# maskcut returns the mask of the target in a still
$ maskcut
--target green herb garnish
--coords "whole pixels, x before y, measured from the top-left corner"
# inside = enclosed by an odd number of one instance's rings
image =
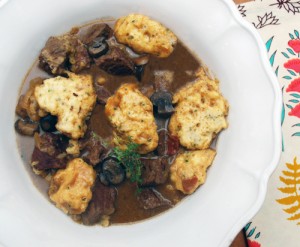
[[[123,150],[118,147],[114,148],[112,154],[111,152],[111,156],[113,156],[121,163],[125,166],[126,172],[126,173],[130,179],[130,181],[137,184],[137,187],[142,181],[142,163],[140,159],[140,154],[136,152],[140,144],[133,143],[130,139],[130,141],[127,146],[126,149]]]

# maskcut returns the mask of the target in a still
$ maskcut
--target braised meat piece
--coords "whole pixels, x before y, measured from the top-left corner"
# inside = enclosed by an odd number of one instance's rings
[[[32,152],[31,163],[32,167],[37,170],[59,169],[65,168],[67,163],[65,157],[59,158],[56,156],[52,156],[47,153],[43,152],[36,147],[35,146],[33,153]]]
[[[89,131],[84,138],[80,139],[79,142],[80,149],[84,151],[83,152],[82,158],[89,164],[94,166],[100,162],[106,155],[108,150],[102,145],[101,139],[98,135],[91,131]]]
[[[95,62],[97,66],[98,66],[103,70],[110,74],[117,75],[131,75],[135,74],[135,65],[131,58],[129,58],[127,54],[124,51],[117,47],[112,47],[109,53],[100,57],[101,58],[94,59]]]
[[[116,198],[117,192],[115,188],[106,186],[102,184],[99,180],[97,178],[93,189],[93,195],[91,200],[85,212],[81,215],[82,217],[82,223],[85,225],[92,225],[96,224],[100,221],[102,216],[106,215],[110,215],[114,213],[115,209],[115,206],[114,206]]]
[[[55,156],[60,154],[64,152],[68,144],[68,138],[65,137],[65,136],[58,134],[49,133],[45,133],[41,135],[35,134],[34,137],[35,141],[35,145],[40,151],[50,154],[48,155],[53,155]]]
[[[69,54],[69,62],[71,67],[71,71],[75,73],[77,73],[84,69],[89,68],[90,66],[90,58],[87,51],[86,47],[76,38],[72,36],[71,35],[70,44],[71,48]]]
[[[98,84],[95,84],[94,86],[97,96],[97,102],[104,105],[106,104],[107,100],[111,95],[111,94],[105,87]]]
[[[167,154],[168,150],[167,142],[168,138],[168,131],[164,129],[163,129],[158,132],[159,139],[158,143],[157,152],[159,156],[163,156]]]
[[[107,39],[113,36],[113,31],[107,24],[103,23],[97,23],[99,24],[95,24],[90,27],[83,33],[79,35],[79,38],[83,44],[89,45],[98,37],[102,37],[106,39]]]
[[[41,67],[46,71],[53,74],[60,74],[63,72],[67,57],[67,46],[64,41],[64,40],[57,37],[50,37],[47,42],[44,48],[43,48],[39,57],[39,62]]]
[[[82,69],[89,68],[90,64],[90,59],[87,50],[82,42],[77,38],[73,35],[66,34],[61,36],[51,37],[47,41],[45,46],[42,50],[39,57],[40,66],[48,72],[55,75],[62,74],[64,73],[64,71],[69,69],[73,72],[76,73],[82,70]]]
[[[177,153],[179,149],[179,142],[178,138],[174,137],[169,134],[167,130],[163,129],[158,132],[159,138],[158,146],[157,148],[157,152],[159,156],[169,155],[173,155]]]
[[[36,133],[34,136],[35,140],[35,147],[31,159],[31,164],[35,169],[40,170],[54,169],[61,168],[66,168],[67,158],[65,151],[66,147],[68,143],[67,139],[64,136],[51,133],[45,133],[41,136]]]
[[[140,207],[144,208],[145,210],[158,208],[159,207],[166,206],[170,207],[173,206],[171,201],[166,198],[156,190],[153,188],[145,188],[147,189],[143,189],[138,195],[137,198],[140,205]]]
[[[167,157],[160,157],[158,158],[142,158],[141,160],[143,164],[142,173],[142,186],[156,185],[165,183],[168,177],[170,167],[169,166],[168,162]]]

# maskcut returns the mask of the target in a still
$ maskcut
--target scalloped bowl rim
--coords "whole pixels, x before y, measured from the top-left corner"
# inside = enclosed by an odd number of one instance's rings
[[[260,62],[262,63],[264,73],[269,80],[273,91],[272,120],[272,132],[274,140],[272,148],[273,152],[273,157],[265,169],[255,176],[259,177],[259,184],[255,202],[251,204],[241,217],[228,229],[224,229],[223,237],[218,242],[218,246],[228,246],[235,236],[241,229],[258,211],[262,205],[267,191],[267,186],[268,180],[278,163],[281,152],[281,126],[280,122],[282,102],[282,96],[277,79],[270,65],[264,44],[255,28],[249,23],[242,19],[234,4],[231,0],[214,0],[207,4],[225,5],[230,14],[233,18],[237,27],[241,28],[251,35],[256,42],[255,46],[259,49]],[[39,192],[34,188],[23,186],[30,184],[30,179],[21,172],[23,170],[13,171],[13,168],[8,168],[5,164],[0,166],[0,218],[6,215],[12,216],[5,213],[10,213],[5,204],[11,205],[18,200],[18,196],[24,197],[21,194],[13,195],[10,191],[16,191],[17,184],[21,186],[17,189],[22,193],[26,189],[36,199],[41,200],[40,204],[46,207],[48,202],[42,198]],[[15,140],[10,140],[6,139],[7,133],[10,134],[14,131],[10,126],[8,130],[1,127],[0,131],[1,137],[8,142],[0,141],[0,160],[7,161],[8,160],[7,152],[12,152],[16,156],[15,147]],[[11,71],[10,64],[6,64],[5,58],[0,57],[0,94],[3,94],[7,86],[3,81],[8,79],[7,71]],[[16,99],[8,101],[13,104],[8,104],[6,108],[0,107],[4,113],[2,119],[0,119],[1,126],[4,126],[12,123],[13,119],[11,115],[11,110]],[[10,0],[2,2],[3,4],[0,9],[0,13],[14,16],[13,13],[9,13],[5,12],[6,6],[14,4],[16,10],[21,13],[26,4],[22,5],[21,1]],[[53,213],[54,216],[62,217],[55,207],[49,211],[40,208],[41,212]],[[14,185],[8,180],[12,176],[21,176],[19,181]],[[4,51],[5,46],[11,37],[7,37],[9,39],[0,41],[0,49]],[[6,246],[8,237],[0,234],[0,242]],[[24,218],[13,218],[17,223],[24,224]],[[8,227],[9,218],[4,219],[3,227]],[[39,47],[32,49],[36,54],[43,44],[41,41]],[[145,222],[153,222],[158,223],[156,219],[166,215],[164,214],[161,216]],[[109,246],[119,246],[120,243],[118,240]],[[139,240],[136,240],[131,246],[139,246]],[[160,1],[151,1],[155,4],[162,5],[167,3],[157,3]],[[0,26],[6,26],[1,20],[0,14]],[[192,199],[188,198],[185,203],[191,203]],[[13,158],[16,163],[21,162],[15,157]],[[150,237],[145,237],[150,244],[151,242]],[[28,18],[24,12],[24,22]],[[89,234],[88,230],[84,230],[84,234]],[[174,237],[174,246],[178,246]],[[134,224],[142,227],[143,223]],[[89,0],[89,2],[95,3],[95,0]],[[146,2],[148,0],[142,0],[141,4]],[[11,206],[11,212],[16,209]],[[103,4],[109,1],[102,0]],[[194,5],[199,4],[193,0]],[[19,238],[26,239],[24,235]],[[223,140],[225,134],[220,137]],[[60,239],[61,243],[66,240]],[[38,0],[32,0],[28,2],[33,2]],[[85,3],[75,3],[79,5]],[[62,31],[66,28],[62,26]],[[43,37],[43,41],[48,37]],[[16,55],[12,51],[12,56]],[[180,208],[180,205],[175,208]],[[41,238],[39,241],[43,241]],[[92,244],[88,244],[90,247]],[[39,231],[39,229],[34,230]]]

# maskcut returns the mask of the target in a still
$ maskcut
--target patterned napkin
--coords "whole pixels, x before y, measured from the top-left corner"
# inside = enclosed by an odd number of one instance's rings
[[[249,247],[300,247],[300,33],[300,0],[257,0],[246,3],[237,6],[242,16],[256,28],[265,42],[270,62],[278,79],[283,94],[282,127],[283,142],[282,143],[282,153],[280,163],[270,179],[266,199],[261,209],[253,219],[245,227]]]

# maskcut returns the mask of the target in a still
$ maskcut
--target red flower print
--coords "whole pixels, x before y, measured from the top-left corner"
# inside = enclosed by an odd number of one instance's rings
[[[300,78],[296,78],[298,79],[293,80],[288,86],[286,90],[286,92],[300,92]]]
[[[289,61],[285,63],[284,66],[287,69],[291,69],[298,73],[300,72],[300,59],[298,58],[294,59],[288,60]]]
[[[249,239],[247,240],[248,242],[248,246],[251,247],[261,247],[261,244],[255,241],[253,241]]]
[[[300,53],[300,39],[292,39],[294,40],[290,40],[288,43],[288,44],[296,53]]]
[[[294,116],[300,118],[300,104],[298,104],[292,109],[291,110],[289,113],[290,116]]]

